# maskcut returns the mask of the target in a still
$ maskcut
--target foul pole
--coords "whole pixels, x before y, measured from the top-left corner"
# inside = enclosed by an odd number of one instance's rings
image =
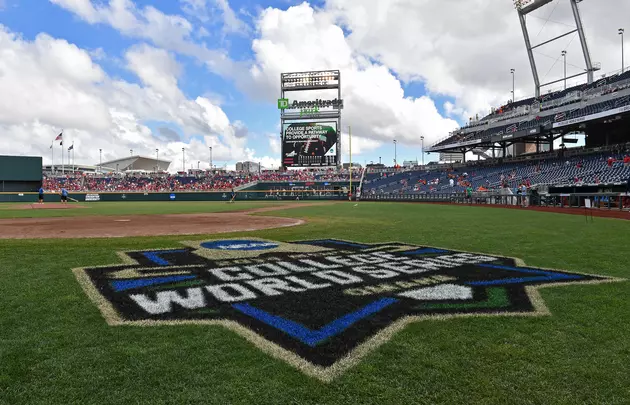
[[[352,194],[353,196],[352,187],[352,152],[351,133],[351,126],[349,126],[349,163],[350,183],[350,198],[348,199],[352,200]]]

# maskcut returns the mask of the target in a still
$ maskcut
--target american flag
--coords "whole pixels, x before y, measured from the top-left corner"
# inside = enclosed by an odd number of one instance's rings
[[[510,125],[510,126],[506,128],[506,132],[516,132],[517,126],[516,124],[514,124]]]
[[[55,139],[55,141],[62,140],[62,135],[64,134],[60,133]]]
[[[557,123],[557,121],[562,121],[565,117],[565,113],[563,112],[556,114],[554,118],[554,119]]]

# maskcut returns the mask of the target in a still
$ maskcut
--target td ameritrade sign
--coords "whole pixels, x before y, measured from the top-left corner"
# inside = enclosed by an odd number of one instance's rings
[[[343,99],[337,99],[331,100],[326,100],[318,99],[311,101],[299,101],[295,100],[291,102],[287,99],[278,99],[278,107],[280,110],[291,109],[311,109],[309,110],[317,109],[318,112],[320,108],[326,108],[343,109]]]
[[[432,317],[495,315],[540,315],[549,313],[536,290],[541,287],[581,283],[607,282],[612,279],[597,276],[529,267],[516,259],[399,243],[369,244],[331,239],[286,242],[250,238],[186,242],[181,248],[122,252],[123,263],[107,266],[75,269],[75,273],[87,293],[98,305],[109,324],[159,325],[164,324],[218,324],[235,331],[269,354],[284,360],[310,375],[329,381],[409,323]]]

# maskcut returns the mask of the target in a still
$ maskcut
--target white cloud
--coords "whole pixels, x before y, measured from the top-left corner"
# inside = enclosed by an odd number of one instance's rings
[[[62,40],[56,40],[44,34],[38,35],[34,42],[26,42],[0,25],[0,73],[0,122],[7,124],[18,124],[35,119],[59,127],[72,127],[85,130],[103,130],[112,124],[106,105],[96,94],[100,84],[106,76],[101,68],[92,62],[88,54],[75,46]],[[83,116],[90,116],[91,120],[84,120]],[[97,91],[86,91],[88,87]]]
[[[285,11],[269,8],[262,13],[258,22],[259,38],[255,39],[252,46],[257,60],[249,71],[256,85],[254,91],[272,101],[277,97],[280,72],[325,69],[341,69],[344,102],[343,119],[344,125],[353,125],[353,153],[359,154],[377,148],[382,142],[390,142],[395,139],[408,145],[419,145],[421,134],[428,140],[436,140],[457,126],[455,121],[441,117],[432,100],[427,97],[413,98],[405,97],[401,84],[385,66],[373,63],[355,53],[340,27],[334,24],[331,14],[315,10],[305,3]],[[310,97],[323,97],[321,93]],[[347,132],[346,126],[341,132]]]
[[[499,105],[509,98],[512,85],[511,68],[516,68],[516,98],[534,95],[534,86],[516,11],[510,1],[478,0],[425,1],[409,0],[327,0],[325,10],[352,33],[346,39],[354,51],[379,61],[393,70],[404,80],[422,79],[430,91],[454,97],[463,117],[473,116],[477,113],[487,113],[490,107]],[[588,40],[594,61],[601,61],[604,72],[620,69],[620,56],[617,28],[628,24],[625,16],[630,15],[630,2],[613,0],[579,3]],[[578,73],[584,66],[579,40],[573,33],[554,44],[545,45],[536,50],[536,60],[541,79],[546,82],[563,77],[561,50],[568,49],[568,75]],[[557,0],[530,15],[527,19],[533,45],[571,30],[574,26],[569,1]]]
[[[279,136],[276,134],[267,134],[270,150],[274,155],[279,156],[280,156],[281,152],[281,142]]]
[[[425,135],[425,145],[430,145],[457,126],[452,118],[465,120],[478,114],[483,115],[509,98],[512,85],[511,67],[516,69],[516,97],[521,98],[533,95],[533,84],[518,19],[511,2],[455,0],[443,1],[411,0],[326,0],[322,8],[315,8],[306,3],[283,10],[273,8],[261,9],[257,16],[256,37],[252,43],[254,62],[233,62],[225,50],[208,48],[192,39],[211,36],[207,30],[194,24],[214,18],[226,32],[238,32],[245,28],[227,0],[180,0],[184,10],[196,19],[164,14],[152,6],[136,7],[131,0],[49,0],[92,24],[107,24],[127,36],[148,41],[159,48],[202,61],[210,69],[226,78],[235,79],[239,87],[250,96],[276,103],[279,73],[294,70],[341,69],[345,102],[344,125],[351,123],[358,139],[357,149],[364,153],[397,138],[401,144],[419,145],[419,135]],[[599,0],[579,3],[594,62],[601,62],[602,73],[620,69],[618,27],[624,27],[630,14],[630,1]],[[230,128],[219,116],[220,125],[199,120],[199,115],[214,115],[216,111],[205,112],[197,101],[181,100],[178,104],[199,112],[183,118],[160,103],[156,94],[163,90],[155,78],[145,89],[126,84],[115,84],[139,99],[146,98],[146,106],[135,106],[139,118],[165,114],[186,127],[185,131]],[[562,77],[561,50],[567,49],[568,75],[578,73],[584,64],[578,39],[572,34],[557,42],[537,49],[536,59],[541,80],[548,81]],[[531,39],[535,44],[570,30],[573,23],[568,1],[558,0],[527,17]],[[429,95],[418,98],[405,97],[401,82],[421,81],[429,91]],[[454,99],[443,104],[446,118],[439,114],[432,98],[439,94]],[[581,78],[569,81],[569,85],[575,84]],[[156,107],[160,114],[149,111]]]
[[[177,160],[182,147],[186,148],[191,161],[202,160],[207,168],[208,145],[214,145],[214,159],[226,161],[251,157],[255,152],[247,148],[247,127],[240,121],[231,122],[222,109],[205,98],[187,99],[178,87],[177,79],[182,69],[171,53],[146,45],[134,46],[125,53],[126,66],[140,78],[142,85],[111,79],[91,58],[89,52],[65,41],[41,33],[31,42],[18,37],[0,25],[0,130],[0,137],[5,153],[43,155],[45,162],[50,162],[52,139],[63,129],[66,149],[74,141],[77,163],[97,163],[99,158],[99,149],[103,149],[103,161],[127,155],[130,148],[136,153],[153,156],[155,148],[159,148],[161,157]],[[145,121],[171,122],[183,129],[183,140],[154,135]],[[57,141],[54,150],[58,164],[60,160],[60,147]]]
[[[206,22],[221,18],[223,26],[223,33],[229,33],[246,34],[250,32],[250,29],[245,22],[238,18],[236,14],[229,4],[228,0],[180,0],[183,10],[192,17],[196,18],[203,22]]]
[[[176,15],[168,15],[151,6],[139,8],[130,0],[111,0],[107,3],[96,4],[90,0],[48,0],[51,2],[75,14],[83,20],[91,24],[108,24],[126,36],[151,41],[155,46],[195,58],[205,63],[212,71],[229,77],[238,73],[241,68],[230,59],[226,51],[218,49],[210,49],[203,45],[196,43],[192,38],[195,33],[193,25],[186,18]]]
[[[246,34],[250,31],[248,26],[240,19],[236,15],[236,14],[229,5],[228,0],[214,0],[219,8],[221,9],[224,21],[224,28],[225,32]]]
[[[145,44],[134,47],[126,53],[126,59],[131,70],[141,79],[145,86],[153,88],[159,93],[171,99],[181,99],[183,96],[176,81],[181,73],[181,67],[174,58],[174,56],[161,49],[153,48]]]

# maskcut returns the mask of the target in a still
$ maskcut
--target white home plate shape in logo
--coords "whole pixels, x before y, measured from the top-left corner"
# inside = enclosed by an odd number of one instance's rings
[[[236,251],[241,250],[245,251],[260,250],[267,250],[279,247],[277,243],[255,240],[221,240],[217,241],[205,242],[201,244],[201,247],[208,249],[229,250],[234,250]]]

